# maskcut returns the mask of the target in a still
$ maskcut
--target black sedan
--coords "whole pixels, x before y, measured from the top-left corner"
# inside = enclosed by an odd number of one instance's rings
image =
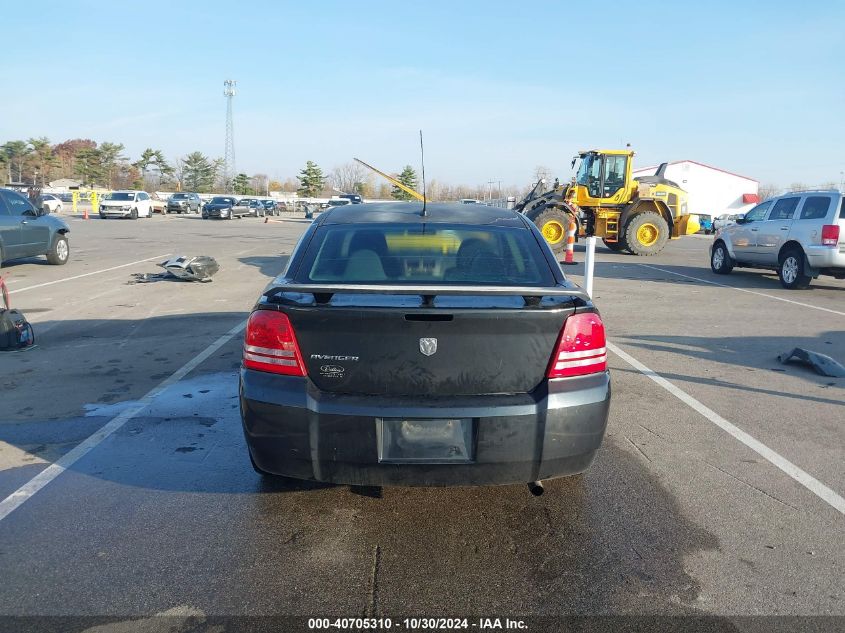
[[[339,207],[321,214],[300,239],[286,272],[260,298],[247,322],[240,379],[240,397],[243,426],[253,466],[258,472],[324,482],[365,485],[473,485],[530,483],[534,492],[542,492],[540,480],[579,473],[589,468],[604,437],[611,394],[602,319],[584,290],[566,279],[542,235],[522,214],[478,205],[428,205],[424,216],[419,205],[405,203]]]
[[[228,219],[238,218],[251,215],[252,211],[249,207],[245,205],[234,196],[216,196],[202,207],[202,218],[207,219],[211,218]]]

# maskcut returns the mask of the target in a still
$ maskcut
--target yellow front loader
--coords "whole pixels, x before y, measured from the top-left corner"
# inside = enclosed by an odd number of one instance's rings
[[[668,240],[699,231],[697,217],[688,214],[687,193],[675,183],[664,178],[666,164],[661,165],[653,176],[632,178],[633,150],[592,150],[580,152],[573,160],[573,167],[577,159],[581,161],[576,175],[568,185],[557,185],[549,192],[541,193],[542,181],[516,206],[516,210],[523,212],[539,229],[556,252],[564,250],[567,227],[572,219],[577,223],[579,236],[600,236],[608,248],[615,251],[627,251],[640,256],[654,255],[662,250]]]

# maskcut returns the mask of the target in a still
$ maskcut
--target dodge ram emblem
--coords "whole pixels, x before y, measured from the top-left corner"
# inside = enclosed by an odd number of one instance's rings
[[[437,338],[419,338],[419,349],[422,354],[427,356],[431,356],[436,353],[437,349]]]

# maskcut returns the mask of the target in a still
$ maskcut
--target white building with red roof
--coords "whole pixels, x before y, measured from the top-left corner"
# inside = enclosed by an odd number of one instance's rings
[[[738,214],[747,212],[759,201],[758,194],[759,182],[755,179],[737,174],[692,160],[682,160],[668,163],[664,177],[689,193],[689,213],[717,217],[724,214]],[[633,177],[653,175],[659,166],[652,166],[633,170]]]

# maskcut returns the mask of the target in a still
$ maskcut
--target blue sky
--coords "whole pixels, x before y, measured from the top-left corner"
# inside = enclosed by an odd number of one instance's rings
[[[223,155],[225,102],[222,81],[236,78],[235,129],[238,171],[293,177],[309,159],[327,170],[356,156],[391,172],[418,161],[418,129],[425,131],[427,177],[453,183],[528,184],[537,165],[547,165],[565,179],[575,150],[633,144],[636,166],[691,158],[778,185],[839,181],[845,164],[845,3],[841,2],[519,2],[475,1],[379,2],[171,2],[57,2],[7,3],[2,10],[7,94],[0,98],[0,141],[46,135],[54,142],[79,137],[124,143],[133,159],[147,146],[163,149],[170,158],[198,150],[215,157]]]

